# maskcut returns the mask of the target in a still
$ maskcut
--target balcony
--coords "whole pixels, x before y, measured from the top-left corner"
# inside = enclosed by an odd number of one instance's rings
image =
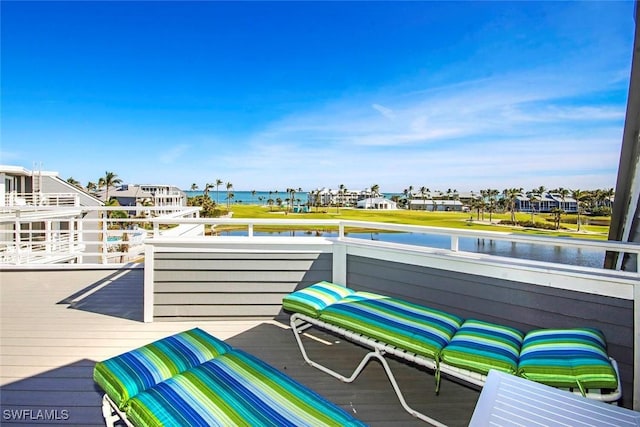
[[[80,206],[79,197],[77,193],[39,193],[35,192],[31,193],[20,193],[12,192],[5,194],[3,208],[4,209],[9,208],[32,209],[36,209],[62,207],[76,207]]]
[[[281,310],[281,296],[320,280],[331,280],[358,289],[400,297],[458,314],[510,325],[526,330],[538,327],[593,326],[605,331],[611,355],[619,362],[623,383],[623,405],[638,410],[640,351],[640,279],[639,273],[465,251],[465,239],[567,248],[640,253],[640,246],[613,242],[580,241],[395,225],[337,221],[210,219],[176,217],[149,219],[153,224],[152,236],[144,241],[144,264],[93,265],[2,266],[1,306],[1,349],[2,409],[64,409],[82,425],[101,424],[100,397],[90,378],[94,362],[196,325],[257,356],[335,402],[371,425],[424,425],[402,410],[380,366],[373,362],[354,384],[344,384],[304,364],[286,323],[288,315]],[[409,405],[449,425],[467,425],[478,397],[478,390],[446,380],[438,397],[433,394],[433,374],[395,360],[393,366]],[[319,330],[309,330],[312,356],[345,373],[354,367],[363,350],[344,340]],[[365,226],[383,231],[437,234],[447,243],[439,248],[359,238],[353,230]],[[335,229],[330,237],[260,235],[260,227],[276,223],[294,228],[313,223]],[[203,230],[226,222],[247,227],[241,236],[204,236]],[[178,225],[196,232],[168,236],[162,230],[176,230]]]

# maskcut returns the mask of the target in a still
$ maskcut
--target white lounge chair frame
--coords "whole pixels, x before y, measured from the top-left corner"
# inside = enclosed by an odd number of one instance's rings
[[[115,427],[117,422],[120,421],[124,422],[127,426],[131,427],[135,427],[127,418],[125,413],[119,409],[113,400],[109,398],[107,394],[104,394],[102,401],[102,413],[107,427]]]
[[[443,363],[436,364],[434,360],[397,347],[367,336],[323,321],[300,313],[293,313],[290,318],[290,324],[302,355],[306,363],[346,383],[351,383],[356,379],[370,360],[374,358],[380,361],[391,384],[401,404],[406,411],[415,417],[435,426],[441,427],[445,425],[430,417],[410,407],[406,401],[385,358],[385,354],[391,354],[402,359],[433,370],[437,379],[443,373],[480,387],[484,386],[487,376],[479,373],[459,368]],[[301,336],[304,331],[313,326],[318,327],[337,334],[351,341],[362,345],[373,350],[366,354],[350,376],[343,375],[310,359],[304,347]],[[610,358],[618,379],[618,389],[611,393],[606,394],[591,392],[586,393],[585,397],[595,400],[606,402],[616,402],[622,395],[622,388],[616,359]],[[578,391],[573,391],[574,394],[583,395]]]

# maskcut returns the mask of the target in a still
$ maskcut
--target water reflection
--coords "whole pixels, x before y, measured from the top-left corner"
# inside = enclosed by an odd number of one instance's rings
[[[459,250],[464,251],[531,260],[552,262],[589,267],[602,268],[606,251],[600,250],[564,247],[558,246],[510,242],[481,238],[468,238],[460,237],[459,242]],[[450,249],[450,236],[395,232],[358,232],[356,233],[347,233],[348,237],[387,242],[415,245],[444,249]],[[337,237],[337,232],[288,230],[276,232],[264,232],[254,231],[255,236],[304,236]],[[220,232],[220,235],[231,236],[247,236],[247,231]]]

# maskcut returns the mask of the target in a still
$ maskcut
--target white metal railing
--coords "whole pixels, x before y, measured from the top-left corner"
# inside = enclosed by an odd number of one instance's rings
[[[423,226],[348,220],[293,219],[285,218],[270,219],[242,218],[199,218],[199,207],[174,207],[165,214],[167,207],[120,206],[115,207],[85,207],[68,210],[68,218],[64,219],[68,234],[64,235],[52,227],[41,229],[19,229],[32,222],[61,221],[58,217],[66,211],[62,208],[56,209],[56,219],[46,219],[46,213],[39,211],[37,220],[28,216],[29,210],[14,209],[15,215],[11,219],[1,218],[1,223],[15,223],[12,228],[0,226],[0,259],[3,263],[13,259],[22,262],[34,254],[52,252],[51,248],[58,248],[55,255],[61,255],[66,251],[69,256],[80,253],[81,257],[98,257],[102,263],[115,262],[127,258],[131,259],[142,253],[144,238],[166,236],[189,238],[205,236],[205,231],[223,225],[245,228],[247,238],[256,238],[256,227],[276,227],[284,230],[315,226],[334,230],[339,240],[352,236],[354,230],[366,229],[375,232],[395,232],[442,236],[449,242],[446,251],[461,252],[460,239],[481,239],[539,246],[583,249],[634,254],[640,257],[640,244],[621,242],[536,236],[501,232],[443,228]],[[135,217],[114,218],[114,211],[124,211]],[[164,213],[156,217],[147,216],[155,211]]]
[[[0,216],[0,264],[9,264],[54,263],[59,262],[120,263],[138,259],[144,251],[144,241],[151,233],[151,217],[145,216],[169,210],[165,222],[169,225],[161,227],[160,233],[173,228],[182,229],[180,234],[191,235],[203,228],[190,225],[184,227],[171,223],[183,216],[199,216],[199,208],[185,207],[151,207],[119,206],[117,207],[84,207],[80,208],[64,207],[34,210],[28,207],[18,207],[11,210],[10,215],[5,214]],[[117,218],[115,212],[129,212],[137,217]]]
[[[275,226],[293,229],[297,227],[314,226],[323,226],[337,229],[337,239],[344,239],[350,229],[363,229],[381,231],[388,231],[443,236],[448,237],[450,243],[448,250],[455,252],[460,251],[459,244],[461,238],[483,239],[515,243],[523,243],[538,246],[550,246],[564,248],[572,248],[634,254],[640,258],[640,244],[636,243],[555,237],[535,236],[502,232],[444,228],[413,225],[347,220],[286,219],[282,218],[277,219],[209,218],[182,218],[171,221],[175,224],[205,224],[205,227],[210,226],[223,225],[246,226],[247,238],[255,237],[255,226]],[[156,218],[151,220],[154,225],[154,237],[158,237],[160,226],[167,223],[165,218]]]
[[[74,193],[42,193],[38,192],[28,193],[22,193],[12,192],[5,194],[4,207],[31,208],[35,209],[44,207],[48,208],[61,206],[66,207],[76,207],[80,205],[79,196]]]

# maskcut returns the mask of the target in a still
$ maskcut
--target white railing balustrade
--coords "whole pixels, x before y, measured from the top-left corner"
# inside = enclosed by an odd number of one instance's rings
[[[72,193],[41,193],[37,192],[31,193],[21,193],[12,192],[5,194],[3,207],[16,208],[31,209],[58,207],[73,207],[80,206],[79,195]]]
[[[382,235],[386,232],[433,236],[440,236],[440,242],[449,242],[437,247],[426,243],[416,244],[426,250],[466,254],[475,253],[460,243],[475,239],[479,241],[495,242],[536,247],[585,250],[634,254],[640,257],[640,245],[636,243],[549,237],[466,229],[455,229],[362,221],[277,218],[279,219],[200,218],[198,207],[167,208],[163,207],[120,206],[116,207],[92,207],[68,208],[68,215],[64,215],[64,208],[58,208],[49,216],[43,211],[34,212],[19,208],[14,209],[15,217],[0,217],[0,263],[23,263],[36,257],[40,262],[48,256],[52,260],[65,257],[81,262],[115,263],[142,258],[145,238],[222,239],[226,236],[216,236],[216,231],[225,225],[245,231],[235,232],[234,238],[255,239],[264,238],[256,230],[268,228],[296,232],[272,237],[285,239],[294,234],[328,239],[324,232],[312,233],[312,229],[329,230],[331,234],[330,240],[358,242],[362,244],[384,246],[400,244],[357,237],[361,230]],[[116,212],[126,213],[125,218],[118,218]],[[523,262],[527,262],[526,252],[522,257]]]

